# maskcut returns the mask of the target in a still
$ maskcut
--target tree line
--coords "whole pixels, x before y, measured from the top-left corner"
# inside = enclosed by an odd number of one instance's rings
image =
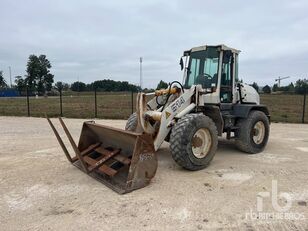
[[[266,94],[269,94],[273,92],[279,92],[293,94],[304,94],[306,90],[307,93],[308,91],[308,79],[298,79],[295,83],[294,85],[292,81],[289,85],[279,87],[278,84],[274,84],[271,88],[269,85],[267,85],[262,88],[262,92]],[[255,88],[258,93],[261,90],[256,82],[250,85]]]
[[[130,82],[124,81],[116,81],[108,79],[103,79],[105,80],[98,80],[93,82],[89,84],[84,83],[79,81],[75,82],[70,85],[70,90],[79,92],[86,91],[92,91],[96,89],[96,90],[109,92],[114,91],[114,92],[125,91],[133,91],[135,92],[140,91],[140,87],[129,83]]]
[[[91,83],[87,84],[83,82],[77,81],[71,84],[66,83],[62,82],[58,82],[54,83],[54,76],[50,70],[52,67],[51,62],[47,59],[46,55],[41,55],[37,56],[33,54],[29,56],[26,67],[26,74],[23,76],[19,75],[15,77],[14,85],[13,87],[18,91],[20,95],[24,95],[27,88],[30,94],[46,95],[54,90],[70,90],[79,92],[86,91],[92,91],[96,89],[100,91],[133,91],[135,92],[140,91],[140,87],[133,84],[131,84],[127,81],[116,81],[108,79],[98,80]],[[3,72],[0,70],[0,88],[9,88],[3,76]]]

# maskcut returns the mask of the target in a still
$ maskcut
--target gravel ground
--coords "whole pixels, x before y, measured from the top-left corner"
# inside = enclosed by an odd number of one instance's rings
[[[123,195],[119,195],[68,163],[53,134],[46,120],[42,118],[0,117],[0,230],[164,230],[308,230],[308,125],[294,124],[272,124],[269,144],[263,153],[250,155],[237,151],[231,141],[220,140],[216,156],[208,168],[195,172],[186,171],[177,166],[171,157],[167,142],[157,152],[159,164],[156,176],[148,187]],[[77,142],[83,120],[75,119],[64,119]],[[97,120],[96,122],[120,128],[124,127],[126,121],[114,120]],[[260,191],[272,195],[263,199],[263,209],[259,214],[257,208],[257,199],[262,202],[262,197],[257,195]],[[272,187],[272,182],[278,182],[278,197]]]

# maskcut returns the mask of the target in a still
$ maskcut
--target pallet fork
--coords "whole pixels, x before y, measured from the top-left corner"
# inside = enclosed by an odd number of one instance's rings
[[[152,137],[148,134],[138,133],[127,131],[97,124],[93,121],[88,122],[84,122],[81,133],[78,146],[74,141],[62,118],[59,118],[60,123],[75,153],[75,157],[71,157],[61,137],[50,119],[46,116],[49,124],[53,131],[69,162],[84,172],[120,194],[127,193],[137,189],[145,187],[155,175],[157,168],[157,159],[154,150]]]

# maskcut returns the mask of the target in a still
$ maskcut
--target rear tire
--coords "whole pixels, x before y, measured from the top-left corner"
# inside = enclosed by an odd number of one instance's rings
[[[183,117],[176,123],[171,132],[170,141],[170,146],[172,157],[178,165],[186,169],[191,170],[199,170],[207,167],[212,160],[216,152],[218,141],[218,135],[216,127],[214,122],[208,117],[202,114],[188,114]]]
[[[269,121],[267,117],[263,112],[259,111],[250,111],[248,118],[239,120],[236,125],[239,129],[235,133],[236,139],[235,143],[238,149],[244,152],[252,154],[258,153],[263,151],[268,141],[270,128],[269,125]]]
[[[138,121],[137,120],[137,116],[136,112],[132,114],[131,114],[127,121],[125,128],[125,130],[131,131],[135,132],[133,131],[136,131]]]

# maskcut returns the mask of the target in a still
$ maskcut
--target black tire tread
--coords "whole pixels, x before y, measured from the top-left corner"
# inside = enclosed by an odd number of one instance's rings
[[[203,114],[188,114],[181,118],[172,129],[170,139],[170,146],[172,157],[178,165],[186,169],[191,170],[199,170],[207,167],[213,158],[215,154],[217,147],[218,142],[217,129],[212,119],[208,117]],[[212,145],[212,149],[208,155],[206,155],[210,157],[205,164],[199,165],[194,164],[190,159],[186,149],[186,145],[183,145],[183,139],[187,134],[187,129],[191,129],[193,125],[197,119],[206,121],[207,127],[209,130],[213,131],[215,135],[212,140],[213,144]]]
[[[269,134],[269,123],[268,119],[264,113],[260,111],[252,110],[254,111],[251,111],[247,119],[239,119],[236,126],[239,127],[239,131],[237,132],[236,137],[235,143],[237,148],[242,151],[251,154],[255,154],[260,152],[263,151],[267,143],[268,138]],[[259,118],[263,118],[265,123],[266,129],[268,129],[268,132],[266,132],[265,137],[266,141],[264,146],[260,149],[261,148],[256,148],[252,146],[249,133],[251,128],[250,128],[253,122]]]
[[[136,112],[132,114],[131,114],[127,121],[125,126],[125,130],[132,131],[134,131],[132,132],[136,131],[137,125],[137,116]]]

